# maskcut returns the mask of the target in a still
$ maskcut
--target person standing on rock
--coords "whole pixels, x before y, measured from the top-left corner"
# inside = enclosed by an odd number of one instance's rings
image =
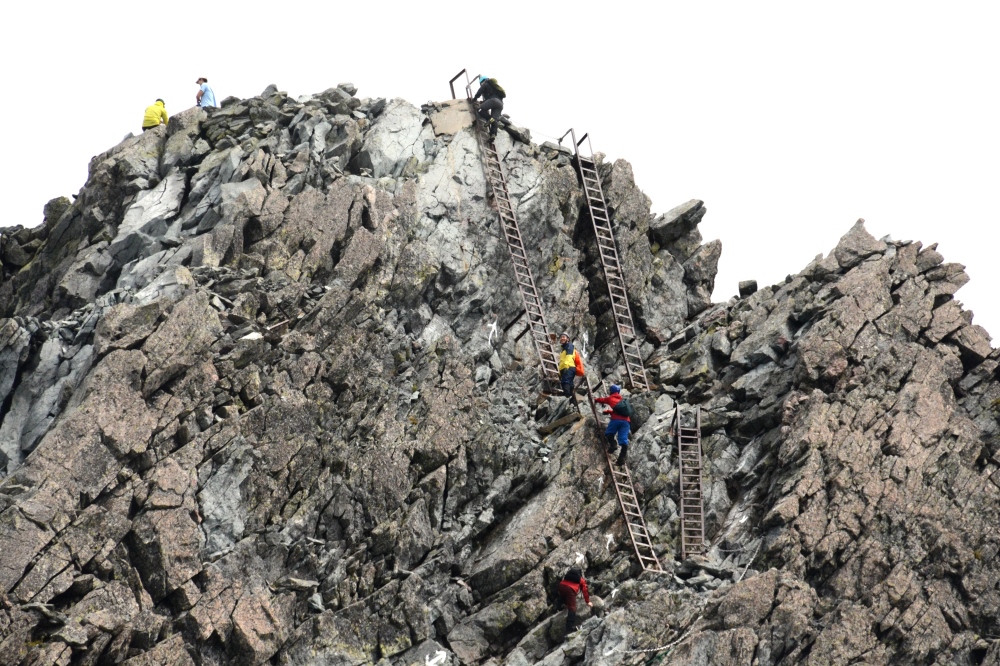
[[[577,595],[582,591],[585,603],[588,607],[592,606],[586,581],[579,568],[571,568],[558,585],[558,592],[567,609],[566,635],[576,630],[577,614]]]
[[[488,123],[490,136],[495,139],[504,104],[503,100],[507,94],[495,79],[480,75],[479,80],[480,86],[473,98],[474,101],[482,97],[483,101],[479,104],[477,112],[481,119]]]
[[[196,105],[202,108],[218,107],[213,89],[209,86],[205,77],[201,77],[197,79],[196,84],[200,87],[196,97]]]
[[[161,99],[157,99],[155,103],[145,109],[142,127],[142,132],[158,127],[161,123],[165,125],[168,123],[168,116],[165,107],[165,102]]]
[[[559,357],[558,368],[560,377],[560,381],[564,396],[576,403],[576,397],[574,391],[575,378],[577,374],[576,352],[574,346],[570,341],[569,334],[564,332],[560,334],[559,340],[562,350]]]
[[[609,421],[605,433],[608,444],[608,453],[613,455],[620,445],[621,451],[616,464],[620,466],[625,464],[629,443],[631,406],[621,394],[620,386],[613,384],[610,388],[608,397],[596,398],[595,402],[606,405],[610,408],[603,413],[609,416]]]

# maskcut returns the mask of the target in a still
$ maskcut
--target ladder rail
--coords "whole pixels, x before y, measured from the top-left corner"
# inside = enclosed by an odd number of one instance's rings
[[[603,445],[604,441],[602,423],[597,408],[589,378],[585,376],[584,380],[587,391],[588,399],[604,454],[611,474],[611,478],[633,549],[644,571],[664,572],[653,547],[652,540],[645,523],[629,469],[627,464],[616,470],[611,456]]]
[[[589,159],[583,156],[579,148],[585,140],[590,144],[589,132],[577,141],[575,131],[572,127],[562,138],[569,134],[573,140],[577,169],[595,234],[602,267],[612,304],[612,310],[629,380],[633,390],[649,390],[649,383],[646,376],[639,343],[626,292],[623,273],[608,209],[591,147]],[[592,166],[584,166],[585,159]],[[587,170],[592,172],[594,176],[588,176]]]

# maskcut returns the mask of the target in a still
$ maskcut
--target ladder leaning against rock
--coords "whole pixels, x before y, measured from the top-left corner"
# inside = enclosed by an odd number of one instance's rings
[[[574,161],[584,192],[589,214],[595,233],[600,257],[610,297],[615,322],[631,387],[636,391],[644,391],[649,389],[640,349],[641,340],[633,322],[623,273],[610,220],[610,213],[605,200],[592,149],[589,150],[589,155],[582,154],[580,148],[585,140],[590,148],[589,134],[585,134],[580,140],[576,139],[575,132],[571,127],[560,140],[560,144],[567,135],[571,135],[575,155]]]
[[[524,244],[518,226],[515,208],[510,197],[506,179],[494,141],[489,135],[488,128],[475,111],[472,95],[471,83],[466,75],[466,92],[473,110],[475,132],[481,149],[485,173],[491,188],[501,224],[501,230],[506,241],[529,328],[543,371],[543,377],[556,387],[559,383],[558,356],[553,346],[546,320],[541,299],[533,278]],[[464,69],[450,81],[453,99],[455,97],[454,82],[465,73]]]
[[[589,378],[584,377],[590,406],[595,420],[599,440],[607,462],[618,500],[635,553],[644,571],[663,572],[662,567],[654,550],[650,535],[645,523],[629,469],[627,465],[616,466],[604,443],[604,428],[596,406]]]
[[[685,559],[692,555],[704,553],[705,548],[703,492],[702,485],[702,460],[700,422],[700,407],[695,407],[694,428],[682,426],[680,407],[675,407],[673,423],[678,450],[680,485],[680,517],[682,558]]]

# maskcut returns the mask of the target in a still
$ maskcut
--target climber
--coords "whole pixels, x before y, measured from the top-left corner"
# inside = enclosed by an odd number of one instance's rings
[[[479,104],[477,112],[480,118],[488,123],[491,138],[495,138],[504,104],[503,103],[506,93],[494,78],[490,78],[480,75],[479,80],[480,86],[473,98],[474,101],[482,97],[483,101]]]
[[[562,350],[559,356],[558,368],[564,396],[571,399],[574,405],[577,401],[574,391],[575,378],[577,374],[577,364],[576,360],[578,354],[570,340],[568,333],[560,333],[559,340]]]
[[[161,123],[166,125],[168,121],[168,116],[165,107],[165,102],[161,99],[157,99],[155,103],[145,109],[142,127],[142,132],[158,127]]]
[[[603,413],[609,415],[609,421],[605,432],[605,436],[608,443],[608,453],[613,454],[620,445],[621,451],[616,464],[620,466],[624,465],[626,460],[631,426],[630,421],[632,410],[630,403],[621,394],[620,386],[613,384],[610,388],[608,397],[596,398],[595,402],[606,405],[610,408]]]
[[[592,606],[586,581],[579,568],[571,568],[558,585],[558,592],[567,609],[566,635],[576,630],[577,613],[577,594],[582,590],[585,603],[588,607]]]
[[[196,97],[196,105],[202,108],[218,107],[213,89],[209,86],[205,77],[201,77],[197,79],[196,84],[200,87]]]

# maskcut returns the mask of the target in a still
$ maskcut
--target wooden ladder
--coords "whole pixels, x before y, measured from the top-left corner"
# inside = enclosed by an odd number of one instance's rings
[[[649,389],[640,348],[642,340],[634,325],[628,300],[626,286],[608,210],[592,150],[589,156],[582,155],[580,147],[585,140],[590,144],[588,133],[577,142],[575,132],[571,127],[563,137],[570,134],[574,143],[575,164],[584,192],[589,214],[595,233],[604,274],[609,293],[614,318],[630,384],[634,391],[644,391]]]
[[[604,434],[605,427],[598,412],[589,378],[585,378],[589,403],[595,420],[600,445],[604,453],[615,489],[621,511],[624,518],[631,542],[639,562],[644,571],[664,572],[654,550],[651,538],[645,523],[629,469],[627,465],[617,466],[608,451]]]
[[[695,427],[686,427],[682,424],[679,404],[675,409],[674,422],[679,461],[680,489],[681,554],[683,559],[705,552],[704,512],[702,480],[702,461],[700,419],[700,407],[696,407],[694,417]]]
[[[490,185],[501,223],[501,227],[510,255],[515,277],[521,296],[530,331],[543,371],[543,376],[557,388],[559,384],[558,355],[553,346],[542,304],[529,264],[524,244],[518,226],[515,208],[509,194],[506,177],[502,169],[500,159],[493,140],[489,135],[488,125],[480,119],[471,100],[475,122],[475,131],[482,153],[485,173]]]

